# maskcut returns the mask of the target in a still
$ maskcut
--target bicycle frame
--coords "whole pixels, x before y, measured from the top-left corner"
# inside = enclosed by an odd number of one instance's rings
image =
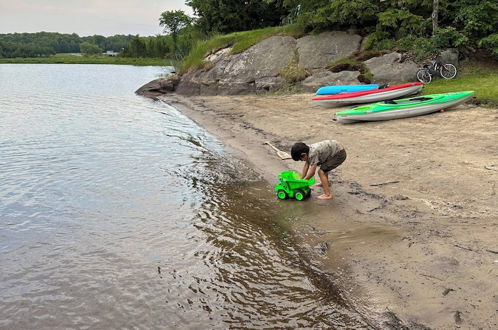
[[[416,75],[418,80],[424,83],[430,83],[434,76],[439,76],[446,79],[450,79],[454,78],[457,72],[455,66],[451,64],[443,64],[438,55],[431,63],[430,65],[424,65],[423,68],[418,70]],[[449,70],[453,67],[452,73],[448,76],[447,74],[443,75],[443,70]]]
[[[430,64],[432,65],[426,65],[425,67],[429,73],[429,74],[433,75],[437,74],[439,69],[441,68],[442,64],[441,60],[438,58],[437,58]]]

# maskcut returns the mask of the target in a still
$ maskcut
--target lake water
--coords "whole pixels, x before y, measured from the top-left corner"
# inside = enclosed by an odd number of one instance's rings
[[[259,178],[244,162],[235,160],[225,151],[221,142],[169,105],[137,96],[133,92],[143,84],[167,72],[167,68],[100,65],[18,65],[2,64],[0,68],[0,329],[7,329],[132,329],[188,329],[304,327],[333,328],[366,326],[360,316],[346,308],[336,293],[316,283],[295,249],[289,223],[293,213],[276,200],[270,186]]]

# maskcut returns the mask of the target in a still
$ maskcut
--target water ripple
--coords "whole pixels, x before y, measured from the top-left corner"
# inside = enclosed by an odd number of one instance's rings
[[[72,65],[0,65],[0,89],[3,93],[0,105],[0,329],[119,328],[164,329],[249,328],[302,327],[309,328],[366,327],[361,317],[345,309],[334,295],[314,284],[293,245],[285,214],[264,182],[243,162],[235,160],[224,152],[222,144],[171,106],[134,96],[133,90],[163,72],[151,67]]]

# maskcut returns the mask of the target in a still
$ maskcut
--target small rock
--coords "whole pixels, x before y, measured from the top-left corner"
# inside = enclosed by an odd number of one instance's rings
[[[460,311],[456,311],[454,314],[455,323],[457,324],[461,324],[462,322],[461,313]]]
[[[449,292],[454,291],[456,290],[450,288],[446,288],[443,292],[442,295],[445,296],[449,294]]]

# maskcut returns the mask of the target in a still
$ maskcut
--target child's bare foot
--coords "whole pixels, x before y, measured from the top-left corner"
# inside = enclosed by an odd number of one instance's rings
[[[331,195],[321,194],[323,195],[318,196],[317,199],[324,200],[332,199],[334,197]]]

